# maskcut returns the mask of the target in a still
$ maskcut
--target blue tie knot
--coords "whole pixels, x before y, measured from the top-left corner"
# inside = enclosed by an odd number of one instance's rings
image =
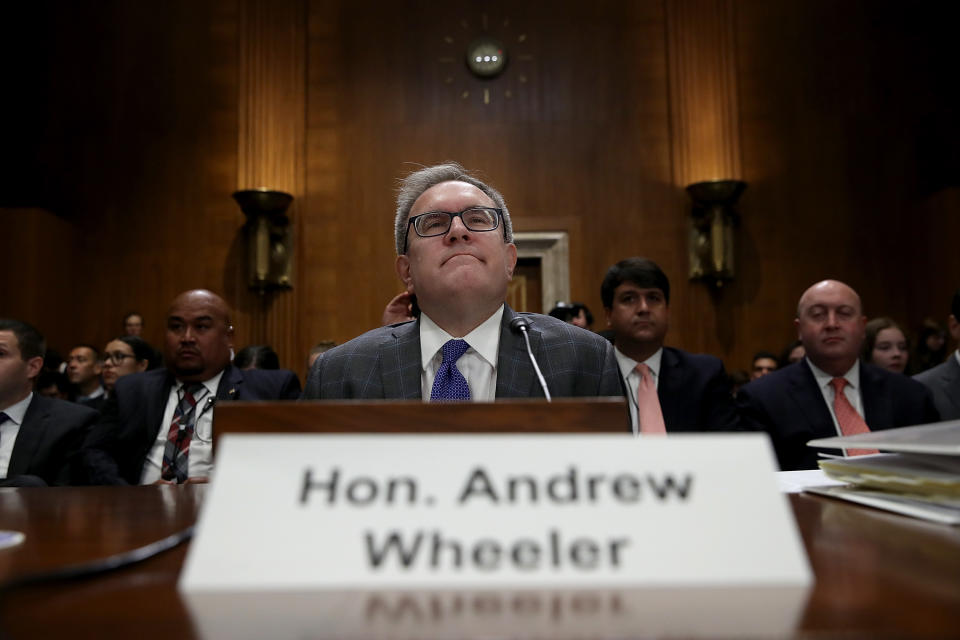
[[[446,400],[471,400],[469,386],[465,378],[455,365],[456,361],[464,354],[469,347],[468,343],[461,339],[453,339],[446,342],[441,349],[442,361],[437,371],[431,393],[431,401]]]
[[[466,351],[469,347],[469,344],[465,340],[459,339],[453,339],[446,342],[442,347],[442,364],[455,363]]]

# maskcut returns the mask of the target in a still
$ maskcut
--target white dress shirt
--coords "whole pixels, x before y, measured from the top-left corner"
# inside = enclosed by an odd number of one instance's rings
[[[636,366],[640,363],[623,354],[619,349],[615,348],[615,353],[621,374],[625,382],[628,391],[627,395],[630,411],[632,428],[635,436],[639,433],[637,397],[641,376],[636,370]],[[649,367],[656,388],[659,389],[659,373],[661,368],[662,354],[662,347],[642,363]]]
[[[33,396],[33,391],[22,400],[2,410],[7,415],[7,419],[0,424],[0,478],[6,478],[15,442],[25,415]]]
[[[503,304],[495,313],[463,338],[470,347],[456,362],[456,366],[466,380],[469,387],[472,401],[490,401],[495,400],[497,376],[497,360],[500,336],[500,327],[504,310]],[[429,402],[436,373],[442,362],[442,348],[445,343],[454,338],[429,318],[425,313],[421,313],[420,328],[421,361],[422,367],[421,376],[422,396],[423,400]]]
[[[837,436],[843,436],[834,411],[835,390],[830,383],[834,377],[820,369],[807,358],[807,363],[813,373],[833,421]],[[861,389],[859,382],[859,360],[857,360],[844,376],[848,383],[844,388],[845,395],[859,415],[865,419],[862,400]]]
[[[198,404],[196,410],[197,414],[194,433],[189,446],[188,463],[188,477],[209,477],[212,471],[213,406],[217,390],[223,371],[202,383],[207,390],[206,396]],[[179,393],[184,384],[177,380],[170,390],[162,422],[154,443],[144,463],[140,484],[152,484],[161,478],[164,451],[167,443],[170,425],[180,399]]]

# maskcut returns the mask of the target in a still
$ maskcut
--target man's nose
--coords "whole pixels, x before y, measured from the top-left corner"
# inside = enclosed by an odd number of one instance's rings
[[[452,217],[450,228],[445,237],[446,240],[464,239],[468,239],[472,233],[470,231],[466,226],[460,216]]]

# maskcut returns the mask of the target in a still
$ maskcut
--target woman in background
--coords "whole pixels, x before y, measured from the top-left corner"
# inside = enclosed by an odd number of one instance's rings
[[[133,373],[145,371],[156,367],[159,361],[156,352],[146,341],[139,337],[130,335],[124,335],[109,342],[104,349],[103,356],[102,380],[107,396],[111,394],[118,378]]]
[[[866,337],[863,348],[862,357],[864,361],[892,372],[904,374],[909,358],[908,343],[903,330],[891,319],[887,317],[879,317],[871,320],[866,324]]]

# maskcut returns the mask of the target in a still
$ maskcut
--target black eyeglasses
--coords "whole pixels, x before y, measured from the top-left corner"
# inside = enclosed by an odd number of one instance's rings
[[[446,234],[449,230],[455,217],[459,217],[467,229],[476,232],[483,232],[492,231],[498,228],[502,212],[500,208],[482,207],[471,207],[459,212],[446,212],[442,211],[430,212],[411,217],[408,221],[407,235],[411,224],[419,237],[432,237]],[[404,254],[408,246],[409,239],[406,235],[404,245]]]
[[[114,364],[118,365],[122,364],[124,359],[129,358],[135,358],[135,355],[118,352],[109,352],[104,354],[104,362],[111,362]]]

